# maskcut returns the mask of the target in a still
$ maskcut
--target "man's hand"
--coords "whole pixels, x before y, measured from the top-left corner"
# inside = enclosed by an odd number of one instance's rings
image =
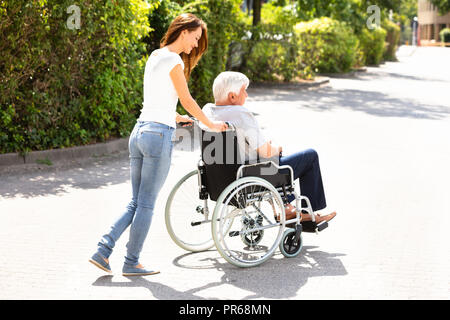
[[[272,141],[269,141],[267,142],[257,149],[258,155],[264,158],[270,158],[275,156],[279,156],[282,151],[282,147],[280,146],[277,147],[272,145],[271,142]]]
[[[279,146],[278,147],[272,146],[272,142],[270,139],[269,144],[269,145],[273,147],[278,148],[278,153],[281,157],[282,150],[282,148],[283,147]]]

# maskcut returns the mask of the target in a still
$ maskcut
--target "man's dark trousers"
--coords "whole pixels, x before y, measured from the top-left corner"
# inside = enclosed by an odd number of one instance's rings
[[[300,181],[300,189],[301,195],[306,196],[310,201],[313,211],[317,211],[326,207],[326,201],[323,186],[318,155],[314,149],[309,149],[286,156],[280,157],[279,165],[287,165],[291,166],[294,172],[294,180],[299,179]],[[294,195],[288,196],[288,201],[291,202],[295,199]],[[301,205],[305,207],[305,204]]]

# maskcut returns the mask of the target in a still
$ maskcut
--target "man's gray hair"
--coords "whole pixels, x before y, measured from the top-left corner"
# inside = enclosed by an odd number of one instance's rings
[[[232,93],[239,94],[240,90],[243,85],[246,85],[246,89],[249,84],[249,78],[240,72],[226,71],[219,74],[215,79],[213,85],[213,93],[215,101],[217,102],[226,100],[230,92]]]

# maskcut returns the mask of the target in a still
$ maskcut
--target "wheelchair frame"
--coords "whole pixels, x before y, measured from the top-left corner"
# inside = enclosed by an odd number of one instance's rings
[[[186,175],[175,185],[170,194],[166,204],[165,216],[166,226],[170,236],[178,246],[186,250],[194,252],[207,250],[215,245],[223,258],[233,265],[240,267],[251,267],[261,264],[273,255],[277,246],[285,257],[296,257],[301,252],[303,241],[301,235],[302,231],[317,233],[327,227],[327,223],[316,224],[316,219],[309,200],[306,196],[298,195],[295,191],[294,175],[292,167],[288,165],[279,166],[273,161],[258,162],[253,164],[243,164],[238,167],[235,180],[222,190],[216,201],[212,217],[210,219],[210,209],[208,204],[209,196],[207,189],[202,181],[205,165],[202,158],[197,162],[197,168]],[[203,199],[203,206],[198,205],[194,210],[204,216],[202,221],[191,221],[190,226],[193,227],[210,222],[212,239],[198,245],[186,242],[177,235],[172,226],[172,204],[179,189],[183,183],[197,173],[198,195],[199,201]],[[250,185],[255,185],[266,191],[255,195],[260,202],[258,207],[252,202],[252,206],[256,209],[257,218],[251,218],[251,214],[246,213],[247,207],[233,209],[230,214],[231,218],[222,216],[229,206],[229,202],[236,196],[232,191],[241,188],[244,195]],[[276,187],[264,178],[256,176],[244,176],[244,169],[263,165],[272,165],[279,171],[285,169],[289,170],[290,184],[288,192],[284,185]],[[264,236],[264,231],[273,228],[280,228],[272,245],[261,258],[246,260],[240,257],[250,256],[255,248],[259,249],[258,244]],[[261,211],[261,204],[264,199],[264,193],[272,193],[272,198],[267,198],[267,202],[272,205],[274,215],[276,211],[272,200],[275,196],[280,211],[279,220],[273,222]],[[287,195],[295,195],[296,207],[296,217],[286,221],[284,208]],[[236,243],[232,238],[240,235],[243,243],[247,245],[236,254],[236,250],[231,250],[225,242],[226,237],[231,238],[230,243]],[[305,231],[301,223],[301,211],[307,211],[312,217],[311,227]],[[241,231],[229,231],[237,216],[241,216]],[[303,199],[307,207],[301,207]],[[243,213],[232,213],[237,210],[243,211]],[[188,232],[189,237],[196,234]],[[263,225],[265,219],[269,224]],[[285,197],[285,201],[282,200],[281,195]],[[244,199],[246,206],[248,199]],[[255,235],[258,240],[253,239]]]

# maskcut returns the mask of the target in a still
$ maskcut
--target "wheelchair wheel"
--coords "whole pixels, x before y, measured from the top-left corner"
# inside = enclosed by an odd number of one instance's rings
[[[170,193],[165,208],[165,220],[167,229],[170,236],[177,245],[186,250],[194,252],[204,251],[214,246],[209,222],[198,224],[198,222],[204,221],[207,208],[205,208],[205,200],[200,200],[198,191],[199,187],[198,182],[198,170],[194,170],[182,178],[174,187]],[[208,199],[207,204],[208,208],[214,208],[214,203]]]
[[[278,191],[267,181],[258,177],[245,177],[235,181],[224,189],[217,201],[212,220],[212,234],[216,247],[223,258],[230,263],[239,267],[252,267],[262,263],[271,257],[281,242],[285,226],[285,215],[284,206]],[[276,216],[280,220],[278,223]]]
[[[300,234],[298,241],[295,241],[295,236],[296,234],[295,229],[289,228],[285,231],[285,232],[279,247],[281,252],[284,256],[288,258],[292,258],[297,256],[301,253],[303,243],[302,239],[302,235]]]

